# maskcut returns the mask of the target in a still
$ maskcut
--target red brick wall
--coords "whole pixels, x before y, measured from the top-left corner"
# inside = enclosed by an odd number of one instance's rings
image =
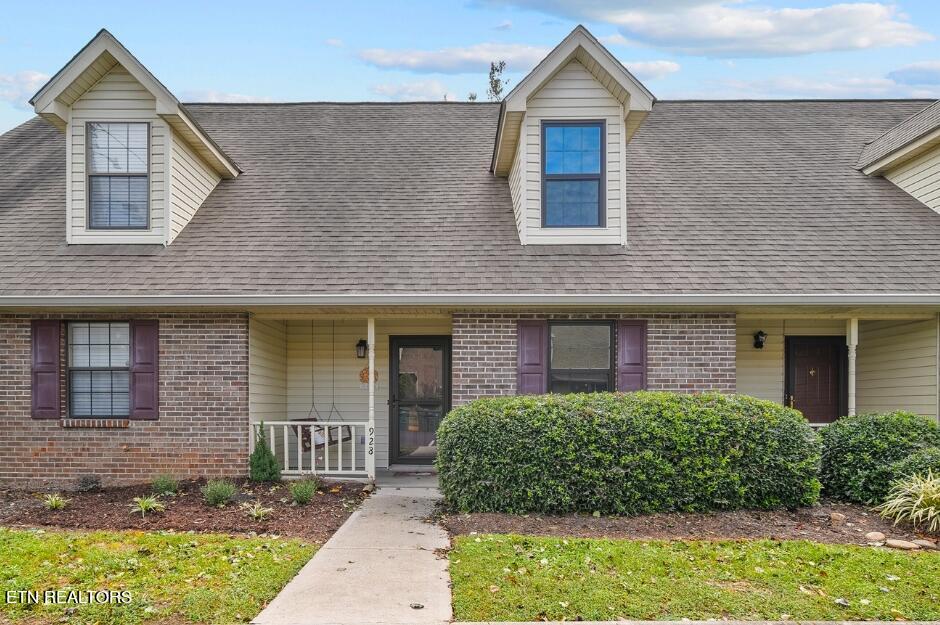
[[[165,472],[179,477],[236,476],[247,473],[248,419],[248,316],[235,313],[169,313],[128,315],[79,314],[59,315],[0,315],[0,482],[34,489],[50,485],[65,488],[74,485],[76,476],[97,475],[104,484],[124,484],[149,480],[154,474]],[[37,317],[85,320],[156,318],[160,319],[160,415],[158,421],[112,420],[108,424],[115,427],[75,427],[89,424],[56,419],[38,420],[30,417],[30,320]],[[63,383],[63,418],[67,405]]]
[[[460,405],[482,396],[513,395],[516,389],[516,322],[520,319],[647,319],[647,385],[649,390],[665,390],[685,392],[718,391],[732,393],[736,387],[735,329],[736,323],[734,313],[696,313],[626,314],[558,313],[552,314],[474,312],[453,314],[453,404]]]

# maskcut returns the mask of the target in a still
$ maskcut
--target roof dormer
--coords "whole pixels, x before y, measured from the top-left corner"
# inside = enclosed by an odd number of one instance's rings
[[[69,244],[135,243],[168,245],[182,230],[221,179],[235,178],[240,170],[213,140],[198,126],[171,92],[162,84],[106,30],[102,30],[30,100],[37,113],[65,133],[67,157],[66,239]]]
[[[625,171],[626,145],[652,108],[655,98],[623,65],[582,26],[578,26],[506,96],[501,106],[499,125],[491,168],[497,176],[508,176],[521,244],[626,244],[626,214]]]

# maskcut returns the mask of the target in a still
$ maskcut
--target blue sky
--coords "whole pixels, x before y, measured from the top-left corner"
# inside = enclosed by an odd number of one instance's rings
[[[660,98],[940,97],[940,11],[935,0],[899,0],[895,3],[781,0],[477,0],[283,2],[278,0],[216,3],[202,2],[2,2],[0,29],[0,131],[8,130],[33,116],[25,101],[102,27],[107,28],[183,101],[260,101],[465,99],[471,90],[484,99],[488,62],[506,59],[513,84],[578,23],[583,23]]]

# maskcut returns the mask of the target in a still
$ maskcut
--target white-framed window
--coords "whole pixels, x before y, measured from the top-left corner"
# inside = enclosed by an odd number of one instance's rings
[[[76,418],[101,417],[129,417],[130,363],[130,324],[126,322],[69,322],[68,327],[68,378],[69,416]]]
[[[90,122],[86,125],[87,149],[86,153],[88,198],[87,230],[149,230],[149,122]]]

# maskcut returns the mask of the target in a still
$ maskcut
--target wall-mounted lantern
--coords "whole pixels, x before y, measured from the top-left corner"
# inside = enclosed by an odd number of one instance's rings
[[[757,349],[763,349],[768,335],[762,330],[754,333],[754,341],[753,346]]]
[[[368,348],[368,342],[364,339],[360,339],[356,345],[356,352],[357,358],[361,359],[366,357]]]

